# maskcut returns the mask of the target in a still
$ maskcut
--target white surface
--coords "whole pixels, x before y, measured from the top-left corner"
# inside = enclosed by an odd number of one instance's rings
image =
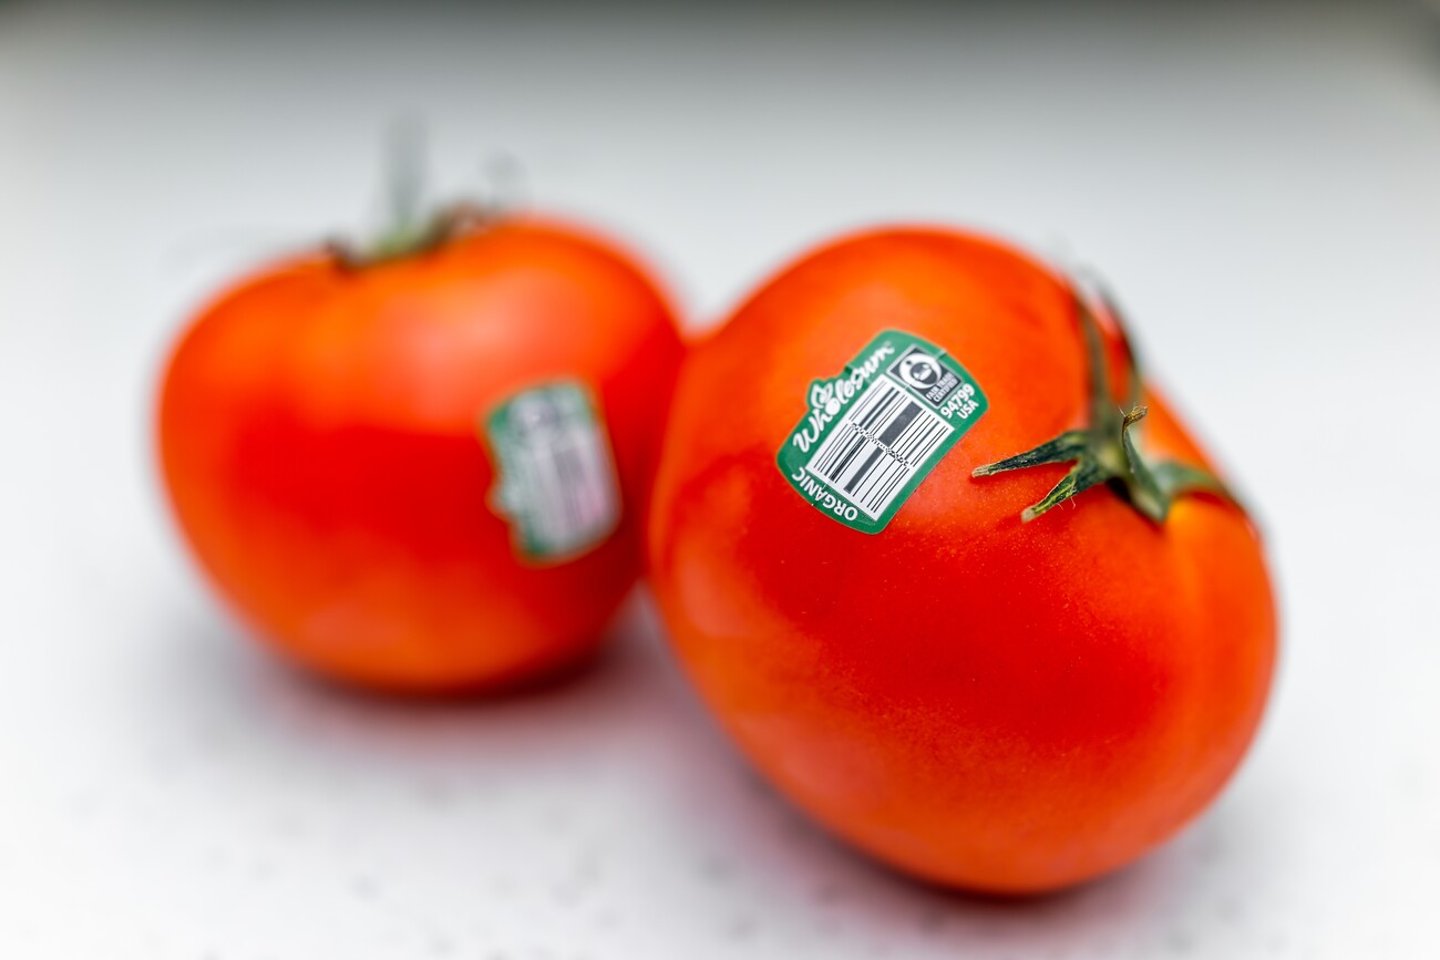
[[[392,13],[258,14],[245,3],[196,12],[0,5],[0,882],[0,954],[20,958],[311,960],[320,957],[638,958],[703,957],[1435,957],[1434,902],[1440,891],[1440,676],[1434,376],[1440,353],[1440,29],[1415,6],[1193,9],[1161,21],[1090,12],[905,14],[716,12],[690,22],[618,14],[422,15],[403,3]],[[659,255],[694,316],[709,321],[782,258],[838,227],[906,215],[996,227],[1042,250],[1084,256],[1116,283],[1169,384],[1263,509],[1285,602],[1285,655],[1272,710],[1255,753],[1222,801],[1178,842],[1109,881],[1033,904],[1000,904],[930,891],[868,866],[821,836],[750,777],[690,700],[642,607],[621,630],[613,658],[573,684],[501,703],[415,708],[350,698],[303,683],[250,648],[203,593],[165,525],[147,457],[149,395],[159,351],[189,305],[243,262],[347,222],[371,193],[376,136],[389,117],[413,108],[430,118],[440,171],[456,186],[497,147],[517,155],[546,206],[600,217]]]

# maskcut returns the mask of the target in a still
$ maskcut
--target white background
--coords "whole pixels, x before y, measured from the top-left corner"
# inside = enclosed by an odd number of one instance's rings
[[[708,957],[1416,957],[1440,955],[1433,927],[1440,882],[1440,658],[1435,371],[1440,359],[1440,23],[1418,4],[1269,6],[1196,4],[1165,14],[1072,6],[865,11],[730,5],[696,16],[539,7],[528,13],[436,12],[401,2],[379,10],[0,4],[0,955],[19,958],[266,960],[462,957],[509,960]],[[1139,866],[1073,893],[1028,903],[992,902],[925,889],[864,863],[809,826],[748,773],[688,695],[642,600],[616,632],[613,656],[574,683],[500,702],[421,707],[355,698],[302,681],[252,648],[205,594],[173,538],[154,484],[148,427],[156,367],[167,339],[199,299],[242,265],[365,218],[386,121],[417,110],[428,119],[443,185],[477,186],[482,160],[504,149],[523,163],[536,205],[601,221],[639,243],[666,272],[695,326],[709,323],[782,260],[837,229],[900,216],[977,225],[1104,269],[1127,303],[1154,365],[1262,511],[1285,610],[1283,663],[1266,727],[1242,774],[1206,818]]]

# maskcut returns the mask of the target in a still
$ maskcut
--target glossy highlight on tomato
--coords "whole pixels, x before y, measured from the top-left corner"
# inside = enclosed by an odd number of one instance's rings
[[[557,222],[513,218],[484,223],[410,253],[357,263],[330,252],[292,258],[245,279],[201,312],[176,346],[163,376],[157,423],[159,455],[167,492],[184,537],[215,588],[276,650],[322,675],[373,688],[413,692],[449,692],[516,683],[573,663],[595,649],[609,619],[638,577],[643,558],[641,529],[660,426],[683,349],[668,302],[638,264],[608,240]],[[529,556],[499,498],[496,451],[485,435],[485,419],[516,395],[539,386],[592,402],[618,495],[618,526],[576,554],[538,562]]]
[[[1126,864],[1172,834],[1212,801],[1244,755],[1264,710],[1276,652],[1276,611],[1257,529],[1213,476],[1213,467],[1163,398],[1132,373],[1116,315],[1100,308],[1091,317],[1073,283],[1022,253],[983,237],[936,228],[902,227],[851,236],[803,257],[763,285],[720,329],[694,349],[680,377],[656,485],[649,536],[652,580],[674,649],[693,682],[740,748],[783,793],[841,837],[897,868],[937,883],[993,892],[1026,893],[1062,888]],[[775,460],[808,410],[811,382],[837,376],[878,333],[899,330],[937,346],[971,374],[989,405],[877,533],[854,529],[793,487]],[[1066,455],[1017,470],[1006,459],[1038,447]],[[1142,454],[1155,468],[1140,485],[1125,460]],[[1100,370],[1089,370],[1086,341],[1092,329]],[[1052,487],[1090,488],[1046,502]]]

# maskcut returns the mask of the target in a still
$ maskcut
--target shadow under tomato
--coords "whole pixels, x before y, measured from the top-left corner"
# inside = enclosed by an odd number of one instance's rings
[[[735,926],[736,939],[761,940],[777,916],[806,916],[817,937],[832,944],[868,943],[863,955],[924,956],[1100,956],[1227,955],[1229,948],[1254,948],[1254,928],[1268,919],[1247,914],[1245,904],[1265,870],[1251,854],[1262,845],[1235,842],[1245,827],[1242,816],[1224,805],[1168,843],[1124,869],[1071,888],[1043,894],[1008,896],[947,888],[915,880],[857,853],[794,810],[766,785],[752,778],[748,787],[756,802],[735,805],[730,826],[744,831],[719,844],[731,851],[718,873],[736,877],[764,892],[755,901],[764,905]]]
[[[375,910],[377,878],[421,890],[405,909],[431,911],[436,927],[467,917],[488,923],[485,948],[645,953],[647,944],[714,942],[730,950],[766,956],[1032,956],[1130,952],[1144,956],[1224,946],[1226,925],[1242,924],[1246,845],[1230,842],[1235,817],[1223,809],[1138,865],[1071,891],[1031,898],[990,897],[929,887],[879,866],[831,837],[781,798],[743,763],[696,702],[665,650],[653,610],[642,600],[628,604],[602,654],[584,667],[494,697],[396,700],[317,681],[280,665],[216,615],[174,626],[133,685],[134,738],[165,783],[165,801],[177,816],[204,822],[203,835],[265,848],[271,861],[302,869],[345,869],[364,910]],[[554,924],[508,941],[503,919],[516,911],[553,918]],[[290,824],[283,836],[254,832],[256,823]],[[464,911],[448,908],[436,889],[464,899]],[[396,847],[411,851],[402,871],[393,860]],[[406,889],[393,889],[385,902],[404,900]]]
[[[451,712],[496,705],[559,693],[572,684],[584,681],[591,673],[604,669],[605,662],[613,656],[617,637],[607,635],[600,645],[577,658],[556,665],[532,675],[499,680],[492,683],[424,691],[378,689],[323,676],[298,665],[278,664],[290,668],[297,683],[314,688],[314,696],[353,700],[369,709],[409,711],[433,710]]]
[[[166,660],[151,677],[153,702],[167,705],[175,720],[189,713],[204,726],[228,726],[237,736],[285,745],[285,749],[323,762],[326,749],[367,750],[402,763],[409,757],[443,756],[453,747],[472,762],[482,761],[493,747],[498,759],[515,754],[544,755],[547,742],[560,753],[578,736],[584,738],[607,729],[644,681],[638,674],[649,666],[629,635],[639,614],[631,602],[595,653],[536,677],[479,690],[424,695],[376,691],[327,679],[282,661],[246,634],[243,628],[217,614],[191,629],[173,631]]]

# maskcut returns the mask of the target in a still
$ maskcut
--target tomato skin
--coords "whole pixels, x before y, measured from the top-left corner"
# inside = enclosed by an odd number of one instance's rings
[[[1180,827],[1210,801],[1242,758],[1263,711],[1275,655],[1276,614],[1257,533],[1237,507],[1210,496],[1181,498],[1162,528],[1102,486],[1026,524],[1018,516],[1064,474],[1063,464],[977,479],[970,472],[1084,423],[1087,378],[1073,300],[1065,284],[1029,258],[982,238],[935,229],[902,228],[850,237],[803,258],[763,286],[719,331],[692,350],[676,390],[650,519],[651,578],[678,658],[728,732],[776,787],[836,833],[897,868],[942,884],[1002,893],[1040,892],[1073,884],[1127,863]],[[991,408],[923,481],[884,531],[872,536],[848,528],[804,501],[778,472],[775,455],[805,412],[810,381],[836,375],[870,338],[883,329],[907,330],[942,347],[973,374]],[[1197,465],[1209,465],[1160,397],[1150,394],[1145,447]]]
[[[351,269],[329,256],[303,257],[272,267],[240,284],[202,312],[178,343],[163,377],[156,430],[163,476],[181,531],[215,587],[277,650],[323,675],[369,687],[423,693],[501,686],[570,664],[595,649],[608,619],[636,580],[644,558],[640,528],[657,451],[659,425],[683,350],[670,308],[639,268],[605,241],[557,223],[511,219],[464,235],[428,252]],[[517,557],[509,524],[492,506],[496,478],[493,454],[477,433],[477,418],[520,389],[563,378],[584,381],[597,399],[611,445],[623,505],[619,530],[590,551],[565,562],[536,566]]]

